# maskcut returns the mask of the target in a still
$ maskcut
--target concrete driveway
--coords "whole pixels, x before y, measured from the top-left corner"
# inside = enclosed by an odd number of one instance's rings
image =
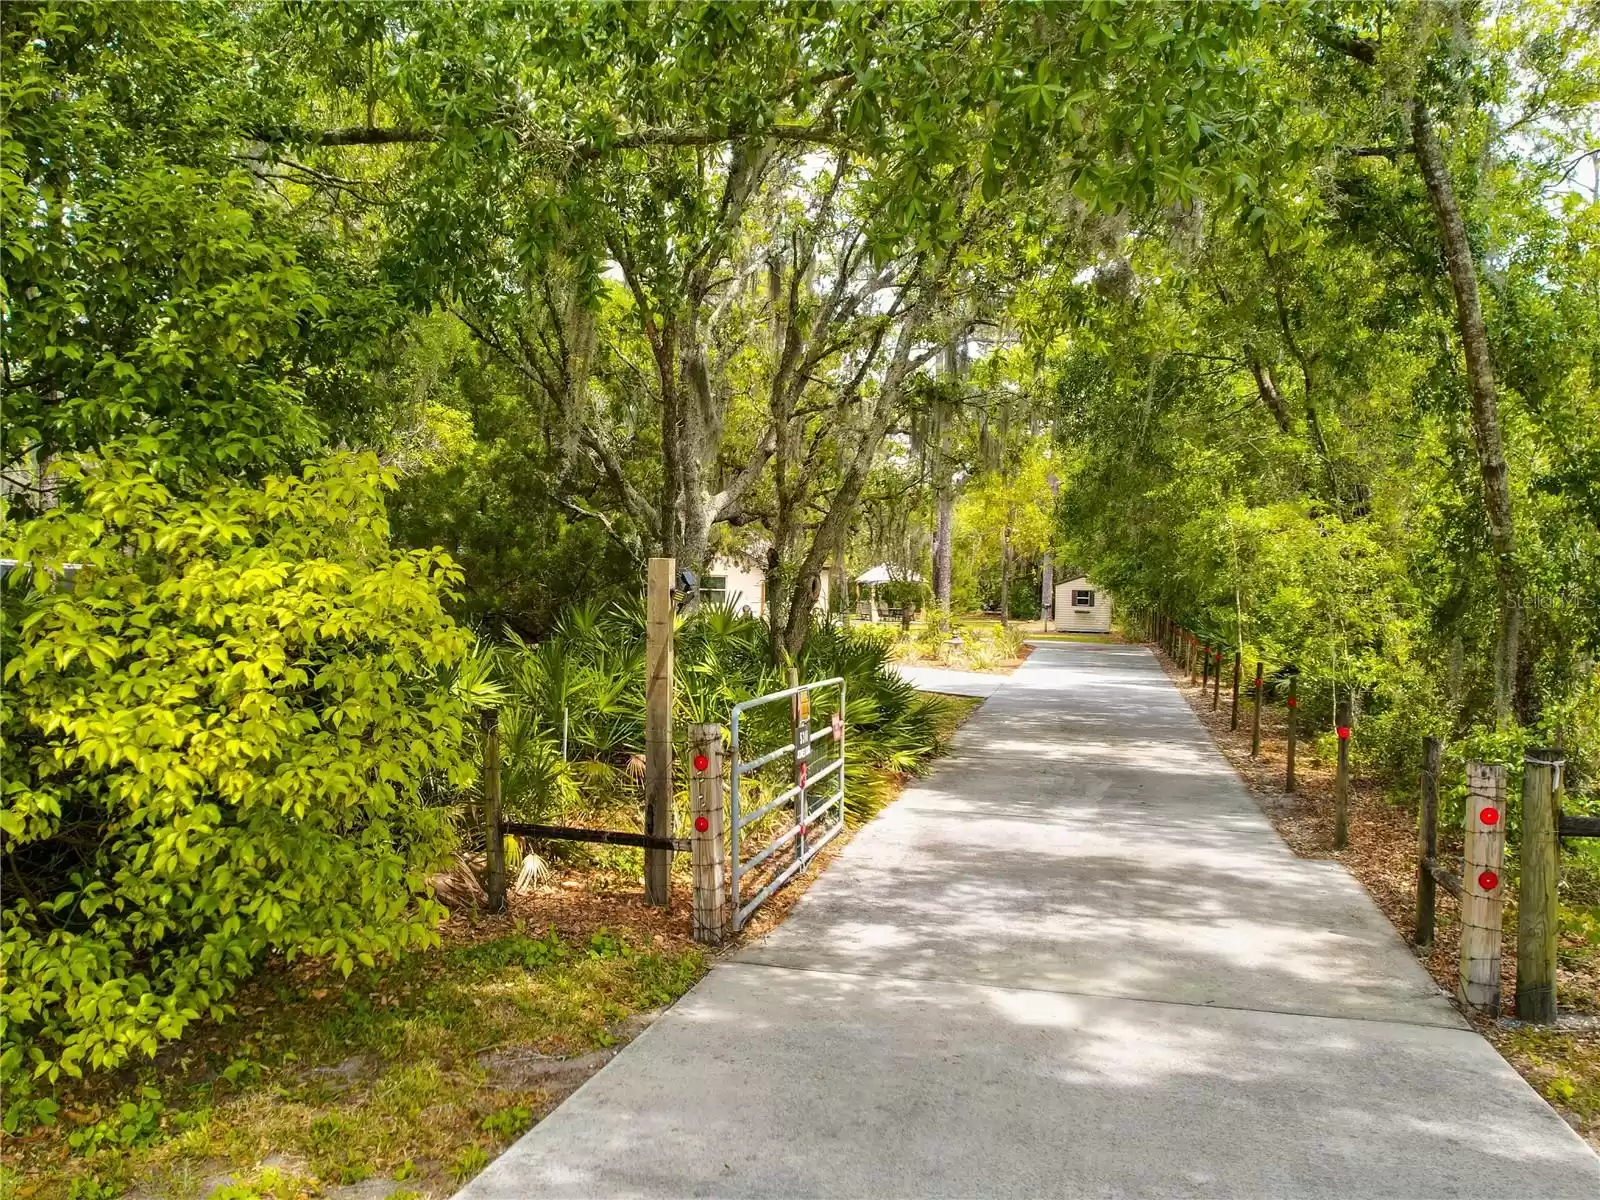
[[[949,759],[861,832],[776,931],[726,962],[461,1193],[473,1199],[534,1196],[1039,1196],[1600,1197],[1600,1158],[1460,1019],[1362,889],[1338,864],[1297,859],[1279,840],[1147,651],[1134,645],[1042,645],[966,724]]]
[[[896,663],[891,665],[893,670],[919,690],[953,695],[986,698],[994,694],[1007,680],[1008,675]]]

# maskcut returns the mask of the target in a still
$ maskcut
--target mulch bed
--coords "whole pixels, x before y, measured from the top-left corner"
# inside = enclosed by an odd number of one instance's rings
[[[1217,711],[1212,711],[1212,689],[1194,686],[1185,671],[1158,652],[1157,659],[1282,838],[1299,857],[1338,860],[1358,879],[1441,988],[1453,997],[1456,985],[1459,924],[1457,901],[1439,889],[1434,946],[1424,955],[1413,942],[1418,841],[1415,813],[1389,801],[1379,783],[1355,774],[1349,783],[1347,849],[1333,851],[1335,769],[1314,758],[1303,727],[1297,748],[1296,793],[1285,793],[1286,711],[1280,704],[1262,708],[1261,756],[1251,757],[1251,711],[1248,680],[1241,685],[1238,730],[1230,730],[1230,685],[1225,677]],[[1466,1011],[1463,1015],[1529,1080],[1586,1139],[1600,1149],[1600,1117],[1582,1081],[1600,1059],[1600,955],[1564,955],[1557,977],[1564,1010],[1579,1009],[1558,1029],[1540,1030],[1538,1055],[1526,1051],[1528,1027],[1510,1018],[1515,989],[1516,911],[1514,899],[1507,899],[1503,924],[1502,973],[1503,1013],[1498,1017]],[[1460,859],[1460,834],[1440,828],[1440,857]],[[1572,1104],[1565,1103],[1561,1085],[1550,1086],[1555,1077],[1578,1077],[1578,1094]],[[1600,1087],[1600,1078],[1586,1085]]]
[[[579,868],[557,870],[526,894],[509,896],[505,914],[453,912],[443,928],[445,942],[456,945],[501,936],[520,928],[538,936],[553,926],[565,940],[583,943],[598,932],[628,930],[642,942],[662,952],[681,952],[692,947],[692,887],[687,880],[672,880],[670,906],[664,909],[645,903],[642,885],[625,882],[620,876]]]

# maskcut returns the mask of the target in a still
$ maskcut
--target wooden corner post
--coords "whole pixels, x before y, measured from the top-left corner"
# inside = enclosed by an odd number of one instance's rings
[[[1436,886],[1433,871],[1438,852],[1438,834],[1439,774],[1442,757],[1442,740],[1432,736],[1423,738],[1423,764],[1420,776],[1420,790],[1418,840],[1418,862],[1414,943],[1417,947],[1431,947],[1435,936]]]
[[[1504,765],[1468,762],[1461,906],[1461,928],[1457,999],[1466,1006],[1498,1017],[1501,1000],[1501,947],[1506,774]]]
[[[1238,719],[1239,697],[1241,678],[1241,653],[1236,649],[1233,664],[1230,731],[1237,731]]]
[[[1296,790],[1297,718],[1298,706],[1298,695],[1297,691],[1298,669],[1289,675],[1288,695],[1286,701],[1286,761],[1285,792],[1293,794]]]
[[[717,944],[725,937],[728,923],[728,904],[722,775],[722,729],[717,724],[694,724],[690,728],[692,826],[691,851],[693,882],[693,939],[703,944]]]
[[[1349,752],[1351,732],[1350,721],[1350,706],[1348,701],[1339,701],[1336,707],[1337,760],[1335,783],[1335,824],[1333,845],[1335,850],[1345,849],[1348,845]]]
[[[482,782],[485,806],[486,858],[486,876],[485,887],[488,911],[496,913],[505,911],[507,886],[504,841],[502,830],[502,802],[500,760],[500,740],[497,710],[487,708],[480,717],[483,740]]]
[[[1258,660],[1256,668],[1253,690],[1253,721],[1251,758],[1260,757],[1261,739],[1261,713],[1263,698],[1264,670],[1262,661]]]
[[[674,607],[671,593],[675,575],[675,559],[652,556],[648,564],[647,589],[645,750],[646,754],[645,795],[645,832],[651,836],[672,837],[673,794],[672,722]],[[670,903],[670,850],[653,849],[645,851],[645,902],[664,908]]]
[[[1558,822],[1555,799],[1558,775],[1563,764],[1559,751],[1531,748],[1525,754],[1522,799],[1521,868],[1517,926],[1517,960],[1515,1014],[1521,1020],[1539,1023],[1554,1022],[1557,1010],[1555,982],[1557,940]]]

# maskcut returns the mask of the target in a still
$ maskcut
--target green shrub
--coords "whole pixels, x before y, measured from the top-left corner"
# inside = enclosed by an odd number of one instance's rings
[[[904,579],[906,580],[893,579],[877,586],[880,604],[895,609],[906,609],[916,612],[925,608],[932,594],[929,586],[920,580]]]
[[[471,643],[442,607],[457,570],[443,554],[391,552],[380,492],[392,481],[372,456],[340,456],[307,467],[303,477],[268,477],[257,487],[221,483],[180,500],[138,463],[88,460],[63,470],[63,504],[11,529],[7,551],[22,563],[4,585],[4,848],[7,918],[1,955],[4,1072],[49,1076],[117,1065],[137,1050],[148,1054],[203,1014],[221,1018],[230,992],[266,953],[327,956],[343,968],[433,940],[440,907],[426,896],[425,873],[452,845],[446,814],[421,802],[424,780],[470,781],[470,763],[462,754],[466,710],[451,682]]]
[[[579,605],[565,613],[552,637],[533,646],[514,640],[501,652],[500,669],[506,695],[501,707],[503,797],[507,813],[522,819],[569,818],[588,821],[620,807],[639,810],[637,784],[626,768],[644,751],[643,675],[644,615],[641,604],[611,606]],[[849,771],[916,771],[937,750],[936,707],[891,669],[892,635],[825,624],[811,632],[797,664],[804,679],[846,678]],[[767,623],[724,606],[706,606],[681,619],[675,640],[675,729],[681,743],[692,722],[725,722],[734,703],[786,687],[785,672],[773,665]],[[769,746],[788,737],[788,708],[779,704],[755,710],[746,719],[744,736]],[[860,818],[876,810],[871,790],[864,787],[852,790],[851,814]],[[822,728],[832,696],[819,694],[812,725]],[[561,758],[562,712],[566,712],[567,754]],[[687,776],[678,779],[680,801],[686,803]],[[680,769],[688,758],[686,745],[680,745],[677,756]]]

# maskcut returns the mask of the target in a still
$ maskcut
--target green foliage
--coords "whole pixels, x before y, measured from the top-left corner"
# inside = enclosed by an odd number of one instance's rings
[[[457,1183],[463,1183],[470,1179],[485,1168],[490,1162],[489,1150],[479,1145],[473,1144],[465,1147],[459,1152],[451,1168],[453,1177]]]
[[[915,579],[892,579],[876,587],[880,602],[886,608],[908,610],[913,613],[919,612],[926,607],[932,595],[930,587],[923,581]]]
[[[532,1109],[522,1106],[513,1106],[488,1115],[480,1124],[480,1129],[498,1140],[509,1141],[527,1130],[533,1119]]]
[[[546,412],[529,402],[526,386],[501,360],[476,344],[466,326],[448,313],[417,320],[393,371],[392,385],[404,398],[404,417],[391,434],[392,456],[402,475],[389,506],[396,543],[416,547],[442,547],[463,566],[463,582],[456,610],[463,620],[496,639],[507,632],[530,638],[548,636],[567,607],[584,599],[619,600],[635,589],[641,536],[626,513],[611,515],[604,497],[574,500],[573,493],[590,487],[562,438],[552,443]]]
[[[150,1145],[160,1136],[164,1107],[159,1089],[146,1085],[140,1088],[136,1096],[120,1102],[113,1114],[97,1122],[80,1127],[68,1135],[68,1144],[75,1154],[90,1155],[106,1147],[138,1148]]]
[[[232,18],[220,5],[8,4],[0,18],[6,69],[0,87],[4,115],[0,168],[7,371],[3,459],[23,488],[11,489],[17,502],[38,508],[51,502],[42,474],[55,457],[126,442],[162,483],[186,494],[215,472],[252,477],[296,463],[332,434],[363,434],[385,400],[369,369],[386,348],[399,314],[355,245],[335,242],[325,224],[295,219],[247,165],[233,136],[247,111]]]
[[[381,1175],[431,1195],[449,1187],[456,1156],[471,1145],[492,1153],[524,1130],[545,1101],[519,1053],[526,1047],[555,1058],[580,1056],[630,1033],[632,1015],[678,999],[705,971],[704,957],[693,947],[665,949],[628,929],[604,932],[604,953],[590,953],[590,939],[515,931],[415,952],[343,975],[329,965],[271,966],[244,985],[236,1000],[243,1017],[218,1028],[193,1027],[154,1064],[52,1087],[59,1120],[8,1142],[6,1187],[45,1200],[65,1200],[69,1195],[188,1194],[197,1178],[232,1175],[229,1196],[288,1200]],[[287,1172],[260,1167],[265,1147],[305,1164]],[[228,1074],[223,1064],[243,1062],[253,1070]],[[503,1058],[485,1047],[512,1048]]]
[[[8,529],[7,551],[22,564],[6,580],[4,599],[5,867],[9,880],[4,948],[5,1069],[48,1076],[114,1066],[175,1036],[200,1015],[223,1016],[228,995],[266,953],[326,956],[343,970],[430,941],[441,910],[425,896],[424,874],[452,844],[444,813],[423,803],[425,781],[447,785],[471,778],[462,750],[465,709],[454,685],[470,640],[441,607],[458,573],[444,555],[389,550],[380,494],[393,480],[370,456],[347,455],[308,465],[301,477],[267,477],[259,487],[215,483],[191,499],[178,499],[142,462],[82,459],[59,469],[71,501]]]
[[[1452,176],[1476,248],[1517,542],[1515,573],[1524,608],[1512,721],[1498,721],[1494,694],[1499,595],[1477,432],[1435,216],[1412,155],[1352,154],[1349,148],[1410,141],[1396,95],[1373,73],[1314,38],[1276,44],[1261,76],[1261,102],[1284,117],[1293,154],[1263,147],[1260,203],[1246,211],[1213,205],[1203,223],[1177,212],[1107,251],[1126,286],[1103,287],[1105,272],[1047,286],[1031,303],[1040,314],[1045,387],[1053,390],[1065,488],[1059,522],[1068,553],[1128,609],[1156,609],[1274,671],[1299,666],[1303,715],[1314,729],[1332,727],[1336,702],[1349,702],[1357,727],[1355,754],[1393,780],[1412,779],[1424,734],[1448,738],[1447,765],[1473,754],[1508,763],[1563,729],[1576,792],[1592,788],[1600,762],[1600,526],[1594,521],[1592,431],[1600,426],[1595,377],[1600,199],[1571,182],[1574,147],[1592,146],[1600,84],[1591,13],[1521,5],[1428,39],[1360,29],[1421,79],[1437,108]],[[1406,21],[1431,13],[1423,6],[1402,10]]]
[[[644,620],[642,604],[635,602],[618,606],[578,605],[566,613],[551,638],[531,646],[514,640],[499,656],[507,699],[501,706],[502,792],[507,813],[522,819],[589,821],[607,815],[636,820],[640,802],[635,767],[644,745],[643,672]],[[870,815],[878,802],[865,780],[873,771],[919,771],[938,747],[934,701],[920,696],[889,667],[891,642],[868,632],[823,625],[808,638],[798,664],[804,679],[846,678],[849,767],[863,782],[854,816]],[[767,623],[725,607],[705,606],[681,620],[676,636],[675,729],[685,738],[689,723],[724,720],[734,703],[786,687],[785,673],[772,665]],[[787,736],[787,710],[780,705],[751,717],[746,737]],[[687,777],[678,780],[679,800],[687,812]],[[567,755],[561,755],[563,711],[566,715]],[[687,760],[686,741],[676,756],[681,767]],[[826,719],[819,709],[812,723]]]

